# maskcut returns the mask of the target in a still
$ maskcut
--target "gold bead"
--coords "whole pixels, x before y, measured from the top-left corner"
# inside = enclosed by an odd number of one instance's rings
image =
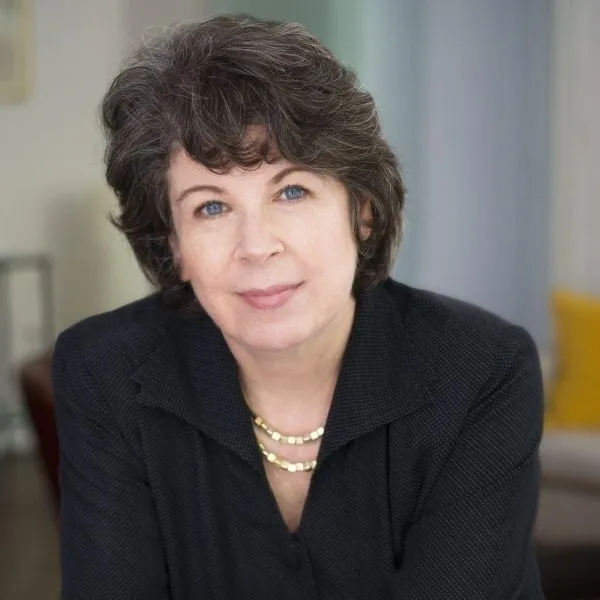
[[[260,417],[253,415],[253,420],[254,424],[265,432],[272,439],[283,444],[296,445],[313,442],[317,440],[324,435],[324,427],[321,426],[305,435],[301,436],[293,436],[285,435],[275,430]]]
[[[258,444],[262,454],[265,459],[276,466],[291,473],[315,470],[318,461],[315,459],[305,462],[292,462],[278,457],[273,453],[268,451],[263,444],[259,442]]]

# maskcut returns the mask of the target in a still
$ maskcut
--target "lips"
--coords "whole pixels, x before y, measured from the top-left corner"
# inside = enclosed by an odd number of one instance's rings
[[[239,296],[251,307],[258,310],[266,310],[279,308],[288,302],[296,292],[301,284],[285,284],[272,286],[260,289],[252,289],[239,293]]]

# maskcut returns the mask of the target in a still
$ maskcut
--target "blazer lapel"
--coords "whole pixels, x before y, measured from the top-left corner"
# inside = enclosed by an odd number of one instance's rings
[[[393,295],[383,284],[360,295],[357,300],[354,324],[345,353],[326,426],[319,456],[320,461],[345,444],[380,427],[415,411],[428,400],[422,383],[426,378],[427,361],[418,351],[403,320],[408,310],[408,293],[399,298],[397,291]]]
[[[179,417],[231,450],[258,469],[262,469],[262,459],[255,440],[250,412],[243,399],[235,362],[220,332],[209,317],[204,315],[192,316],[167,315],[162,338],[149,358],[132,376],[140,385],[137,400],[140,404],[165,410]]]

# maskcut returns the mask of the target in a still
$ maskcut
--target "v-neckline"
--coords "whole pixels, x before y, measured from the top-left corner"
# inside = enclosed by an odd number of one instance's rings
[[[302,533],[306,528],[306,523],[310,516],[311,505],[314,501],[314,480],[318,470],[318,464],[316,469],[312,471],[300,517],[298,521],[298,525],[295,530],[291,530],[287,524],[283,514],[274,489],[269,480],[267,472],[266,465],[263,460],[260,476],[268,497],[270,506],[269,511],[273,516],[277,527],[288,541],[296,542],[302,537]]]

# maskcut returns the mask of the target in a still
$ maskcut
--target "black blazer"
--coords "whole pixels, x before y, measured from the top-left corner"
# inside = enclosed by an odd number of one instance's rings
[[[265,476],[248,409],[243,402],[234,361],[218,329],[206,315],[183,317],[168,312],[158,294],[77,324],[61,334],[56,344],[53,370],[61,451],[61,553],[64,600],[243,600],[284,598],[303,600],[531,600],[543,598],[531,540],[539,492],[538,448],[542,431],[542,389],[538,357],[532,338],[523,330],[471,305],[389,281],[357,298],[356,315],[299,530],[292,534],[286,529]]]

